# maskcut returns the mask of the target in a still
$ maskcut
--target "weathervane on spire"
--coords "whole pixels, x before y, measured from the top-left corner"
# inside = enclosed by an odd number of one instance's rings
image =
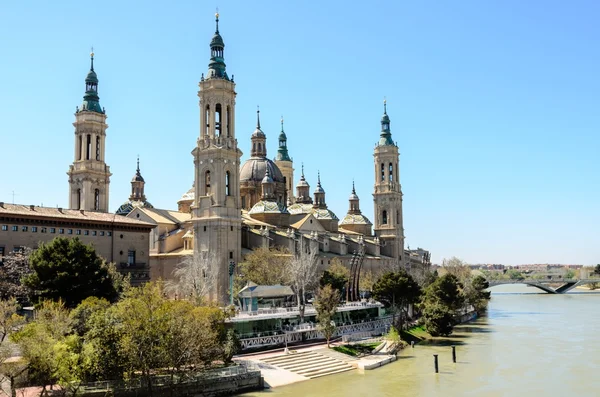
[[[218,25],[219,19],[219,11],[217,6],[215,15],[216,19],[216,33],[219,33]]]
[[[90,54],[91,60],[91,69],[93,72],[94,68],[93,66],[94,54],[94,50],[92,45]]]

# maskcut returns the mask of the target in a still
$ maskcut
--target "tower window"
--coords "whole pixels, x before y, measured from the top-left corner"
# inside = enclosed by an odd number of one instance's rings
[[[381,181],[384,181],[385,179],[385,166],[383,162],[381,165]]]
[[[231,195],[230,186],[230,173],[228,170],[225,175],[225,192],[226,196],[230,196]]]
[[[210,171],[206,171],[205,174],[205,187],[206,195],[210,195],[211,180],[210,177]]]
[[[258,151],[261,152],[262,152],[262,146],[260,142],[258,144]]]
[[[91,136],[92,135],[88,134],[86,139],[86,160],[90,160],[91,158]]]
[[[393,182],[393,164],[391,163],[389,163],[389,181],[392,182]]]
[[[395,169],[396,173],[395,177],[396,175],[396,182],[399,183],[399,176],[398,165],[396,162],[396,167]]]
[[[98,135],[96,138],[96,160],[99,161],[100,161],[100,138]]]
[[[221,135],[222,114],[222,109],[221,104],[217,104],[215,108],[215,137],[220,137]]]
[[[387,212],[388,211],[384,210],[382,212],[382,224],[386,224],[388,223],[388,219]]]
[[[81,189],[77,189],[77,209],[81,209]]]
[[[77,160],[81,160],[82,156],[82,137],[83,139],[82,135],[79,135],[78,140],[78,153]]]
[[[206,105],[205,112],[205,120],[206,124],[205,135],[208,135],[209,133],[210,121],[210,105]]]
[[[397,210],[396,214],[397,216],[397,222],[396,220],[397,225],[400,225],[400,210]]]
[[[100,206],[100,193],[99,189],[95,189],[94,198],[94,208],[96,211],[99,210]]]
[[[231,110],[230,106],[227,106],[226,119],[226,131],[227,137],[231,137]]]

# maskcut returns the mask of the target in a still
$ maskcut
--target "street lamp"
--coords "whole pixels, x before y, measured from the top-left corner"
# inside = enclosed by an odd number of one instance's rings
[[[230,261],[229,264],[229,274],[230,294],[230,305],[233,305],[233,297],[234,299],[233,292],[233,275],[235,267],[235,263],[234,261]]]

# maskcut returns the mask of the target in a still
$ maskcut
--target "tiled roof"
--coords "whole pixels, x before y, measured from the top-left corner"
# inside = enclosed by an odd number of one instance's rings
[[[0,216],[15,216],[51,218],[59,220],[66,220],[84,222],[98,222],[111,223],[130,226],[151,227],[155,227],[152,224],[134,219],[110,213],[90,211],[64,209],[51,207],[45,207],[3,203],[0,207]]]
[[[141,211],[158,223],[174,224],[178,224],[186,222],[191,220],[191,213],[174,211],[175,210],[169,210],[153,208],[140,208],[140,212]]]
[[[340,226],[346,224],[359,224],[372,225],[372,224],[367,217],[361,214],[347,214],[340,223]]]

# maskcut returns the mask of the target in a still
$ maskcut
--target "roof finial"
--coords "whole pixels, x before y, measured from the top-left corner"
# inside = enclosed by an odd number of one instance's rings
[[[354,180],[353,178],[352,185],[352,193],[355,194],[356,194],[355,189],[355,185]]]
[[[94,50],[92,45],[90,54],[91,60],[91,69],[89,70],[94,71],[93,61],[94,59]]]
[[[303,161],[301,165],[302,170],[302,174],[301,175],[303,179],[304,177],[304,168]]]
[[[260,115],[259,105],[257,105],[257,129],[260,129],[260,119],[259,115]]]
[[[318,170],[318,185],[320,185],[320,170]]]
[[[385,95],[384,97],[384,102],[383,100],[384,106],[384,114],[387,114],[387,101]]]
[[[217,6],[215,15],[216,19],[216,33],[219,33],[218,23],[219,21],[219,13],[218,8]]]
[[[283,115],[282,114],[281,119],[281,130],[283,133],[284,129],[283,127],[284,121]]]
[[[140,173],[139,160],[139,155],[138,153],[137,160],[137,173]]]

